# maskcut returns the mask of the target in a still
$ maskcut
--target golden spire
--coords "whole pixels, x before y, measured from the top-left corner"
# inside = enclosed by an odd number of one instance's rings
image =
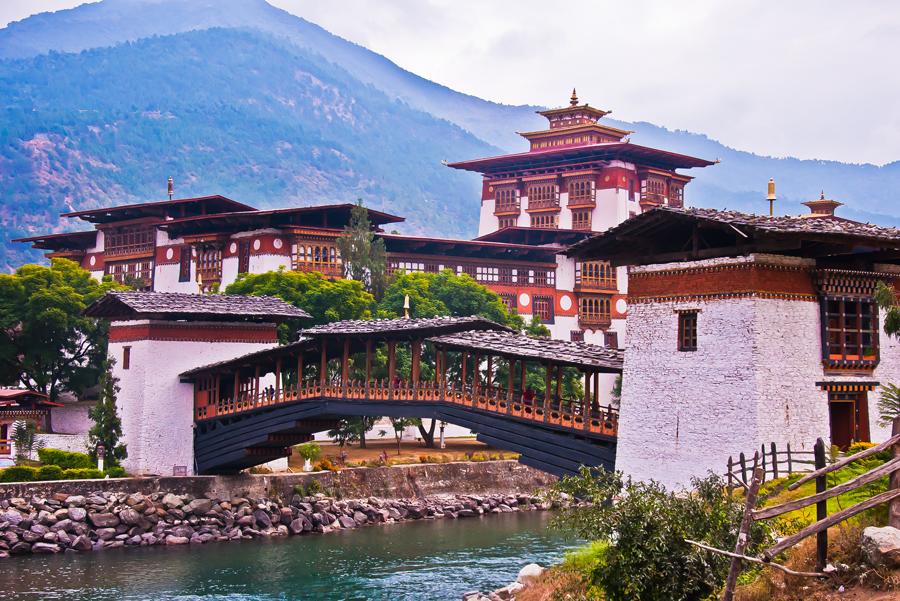
[[[578,104],[578,99],[577,95],[576,90],[577,89],[573,88],[572,93],[570,100],[570,105],[573,106],[577,106]]]
[[[769,203],[770,216],[774,216],[774,203],[776,200],[775,186],[775,182],[774,178],[770,178],[768,185],[768,190],[767,199]]]

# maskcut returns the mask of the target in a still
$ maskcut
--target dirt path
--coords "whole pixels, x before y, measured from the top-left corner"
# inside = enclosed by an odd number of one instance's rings
[[[424,457],[439,458],[444,461],[467,460],[467,454],[491,455],[497,458],[512,459],[517,457],[517,454],[495,449],[477,441],[473,438],[446,438],[446,449],[426,448],[422,442],[403,441],[398,456],[396,440],[379,439],[367,441],[367,449],[361,449],[356,445],[344,447],[347,465],[378,461],[385,453],[391,463],[397,464],[412,463],[421,463]],[[322,447],[322,458],[327,458],[335,463],[340,459],[341,447],[331,443],[320,443]],[[293,469],[300,469],[305,461],[295,452],[289,459],[289,466]]]

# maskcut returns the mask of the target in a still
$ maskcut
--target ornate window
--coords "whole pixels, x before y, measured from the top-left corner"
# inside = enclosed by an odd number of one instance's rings
[[[693,310],[689,311],[678,311],[678,351],[696,351],[698,347],[698,311]]]
[[[606,296],[591,296],[579,296],[578,301],[578,312],[579,324],[587,326],[605,326],[610,324],[610,299]]]
[[[617,289],[616,269],[607,261],[589,261],[576,264],[576,272],[575,279],[576,285],[582,288],[601,289]]]
[[[238,243],[238,273],[245,273],[249,272],[251,243],[250,239],[241,239]]]
[[[198,248],[196,261],[198,278],[201,279],[204,285],[210,282],[217,282],[221,280],[222,272],[222,262],[223,254],[221,248],[209,246]]]
[[[480,282],[487,283],[494,283],[499,281],[499,267],[487,266],[477,266],[475,279]]]
[[[531,215],[531,227],[546,229],[558,229],[559,214],[555,213],[544,213],[540,214],[535,214]]]
[[[503,229],[516,226],[517,218],[515,217],[500,217],[498,220],[498,229]]]
[[[531,283],[536,286],[540,286],[555,287],[555,269],[536,269],[531,272],[530,284]]]
[[[857,298],[847,297],[826,297],[822,299],[824,316],[824,361],[831,366],[851,365],[873,366],[878,363],[879,356],[878,319],[877,307],[873,299],[866,297]]]
[[[511,313],[516,312],[517,308],[517,295],[514,293],[508,293],[504,292],[499,294],[500,298],[506,306],[507,310]]]
[[[122,369],[126,370],[130,369],[131,355],[131,346],[123,346]]]
[[[554,183],[538,183],[527,186],[528,205],[529,209],[559,207],[559,187]]]
[[[683,196],[684,190],[683,184],[677,183],[670,184],[670,188],[669,205],[675,207],[682,207],[684,198]]]
[[[584,342],[584,330],[571,330],[570,333],[570,340],[573,342]]]
[[[542,323],[553,323],[554,319],[554,312],[553,297],[549,296],[533,296],[533,315],[539,317]]]
[[[189,245],[185,245],[180,248],[179,267],[179,282],[189,282],[191,279],[191,266],[193,251],[192,247]]]
[[[593,203],[594,199],[594,181],[590,179],[569,180],[567,187],[568,193],[568,205],[573,205]]]
[[[142,226],[123,226],[104,231],[104,252],[107,257],[140,254],[152,252],[155,247],[156,230],[154,226]]]
[[[147,290],[152,288],[153,280],[153,262],[150,258],[133,261],[125,261],[113,263],[106,263],[105,268],[106,273],[116,282],[133,288],[139,290]]]
[[[577,230],[591,230],[591,220],[592,210],[572,210],[572,229]]]
[[[293,244],[291,258],[293,271],[316,271],[328,276],[339,277],[343,275],[339,252],[335,245],[319,241],[304,240],[300,239]]]
[[[495,213],[508,212],[518,212],[520,207],[518,189],[515,187],[507,186],[505,187],[499,187],[495,188],[494,198],[495,202]]]
[[[605,334],[605,347],[612,348],[619,349],[618,337],[618,333],[613,331],[607,331]]]

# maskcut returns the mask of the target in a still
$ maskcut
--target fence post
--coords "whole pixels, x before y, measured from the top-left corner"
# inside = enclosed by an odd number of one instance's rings
[[[761,446],[761,456],[762,466],[764,477],[765,480],[766,466],[766,448],[764,442]]]
[[[745,455],[742,451],[739,456],[739,459],[741,467],[741,474],[743,483],[745,484],[747,483],[746,460]]]
[[[789,442],[786,445],[787,454],[788,472],[789,477],[793,474],[792,465],[792,461],[791,446]]]
[[[777,479],[779,477],[778,466],[777,452],[776,443],[772,441],[771,446],[771,453],[773,472],[773,479]]]
[[[764,470],[758,466],[759,454],[755,452],[752,478],[745,501],[745,508],[738,534],[734,554],[743,555],[749,541],[749,532],[751,525],[752,511],[755,507],[760,486],[764,477]],[[741,570],[741,558],[733,557],[726,583],[723,601],[733,601],[737,580]]]
[[[817,533],[816,564],[816,569],[820,572],[824,570],[827,560],[827,550],[828,542],[827,529],[823,529],[821,532]],[[826,467],[825,452],[825,444],[822,438],[818,438],[814,447],[815,469],[817,470]],[[827,518],[827,501],[824,500],[816,504],[817,522]],[[827,486],[827,476],[824,475],[816,478],[816,493],[820,493],[825,491]]]
[[[733,460],[731,456],[729,456],[728,461],[727,479],[729,496],[731,496],[733,492]]]
[[[896,498],[889,504],[889,525],[895,528],[900,528],[900,498]],[[896,471],[891,474],[889,486],[889,490],[900,489],[900,471]],[[900,417],[896,417],[893,421],[892,430],[892,436],[900,434]],[[900,458],[900,444],[895,444],[893,448],[893,458]]]

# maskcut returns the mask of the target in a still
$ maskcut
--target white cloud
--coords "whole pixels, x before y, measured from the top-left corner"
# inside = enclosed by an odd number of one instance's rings
[[[410,71],[461,91],[500,102],[557,105],[564,103],[572,86],[577,86],[582,101],[613,110],[617,118],[649,121],[670,127],[704,133],[735,147],[765,154],[882,163],[900,159],[900,75],[900,2],[885,0],[850,2],[835,0],[795,0],[791,2],[690,0],[571,0],[553,3],[537,0],[269,0],[273,4],[316,23],[341,36],[379,52]],[[42,10],[55,10],[80,4],[78,0],[0,0],[0,24]]]

